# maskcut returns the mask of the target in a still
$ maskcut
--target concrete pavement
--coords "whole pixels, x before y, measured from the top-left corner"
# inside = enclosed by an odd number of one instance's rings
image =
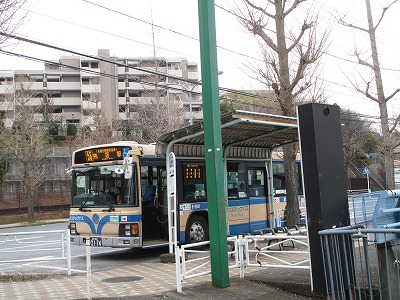
[[[93,299],[242,299],[315,299],[322,298],[311,294],[310,287],[309,270],[294,270],[266,269],[246,270],[245,279],[239,279],[238,270],[231,272],[230,286],[224,289],[212,287],[210,275],[190,279],[183,282],[183,293],[176,293],[175,270],[175,265],[151,261],[145,261],[119,268],[113,268],[97,272],[93,272],[91,277],[92,287],[91,295]],[[64,275],[55,275],[40,279],[34,279],[30,281],[6,281],[0,282],[0,299],[13,299],[17,300],[28,299],[88,299],[87,275],[82,274]]]
[[[311,293],[309,270],[273,268],[246,268],[244,279],[239,278],[239,269],[230,269],[230,286],[224,289],[213,287],[211,283],[211,275],[206,275],[183,281],[183,293],[176,293],[175,264],[161,263],[157,258],[149,259],[138,260],[121,267],[112,267],[108,269],[92,272],[91,280],[92,286],[91,295],[92,299],[222,299],[321,299],[323,295],[315,295]],[[0,275],[0,299],[88,299],[88,283],[86,274],[73,272],[73,275],[40,275],[23,277],[15,274],[9,277]]]

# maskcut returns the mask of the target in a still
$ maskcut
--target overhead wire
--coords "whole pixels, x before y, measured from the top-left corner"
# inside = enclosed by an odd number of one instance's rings
[[[161,26],[127,14],[93,2],[86,0],[81,0],[87,3],[101,8],[124,16],[149,25],[153,25],[158,28],[164,30],[177,34],[190,39],[198,41],[198,39],[171,29]],[[90,27],[77,24],[49,16],[40,13],[34,12],[35,13],[64,22],[99,32],[110,35],[120,38],[130,40],[130,41],[143,44],[147,46],[152,46],[152,45],[138,41],[125,37],[111,33],[95,29]],[[259,61],[263,61],[261,59],[254,57],[223,47],[217,46],[219,48],[244,57]],[[350,89],[352,88],[342,83],[338,83],[330,80],[325,79],[324,81],[328,83],[347,88]],[[216,4],[215,6],[237,17],[235,13]],[[158,48],[173,52],[173,50],[157,46]],[[345,60],[344,58],[332,55],[335,58]],[[354,61],[348,60],[348,62],[355,63]],[[273,33],[277,33],[274,31],[269,29]],[[184,54],[184,53],[177,52],[177,53]],[[342,93],[346,96],[347,94]]]
[[[77,67],[72,65],[67,64],[39,58],[0,49],[0,52],[7,55],[17,56],[26,59],[44,63],[52,64],[56,64],[62,67],[68,68],[79,71],[82,71],[96,75],[116,79],[116,80],[124,78],[125,80],[125,75],[115,75],[86,68]],[[233,99],[224,95],[220,95],[220,99],[229,101],[230,102],[243,105],[250,105],[254,107],[258,107],[264,109],[273,107],[257,103],[251,103],[237,99]],[[171,89],[180,91],[184,93],[189,91],[177,87],[160,85],[153,81],[147,81],[138,79],[137,82],[146,85],[163,88],[164,89]],[[226,88],[219,88],[221,90],[243,96],[246,96],[254,98],[263,99],[263,97],[254,93],[248,93],[243,91],[230,89]],[[380,119],[379,117],[356,113],[354,112],[349,113],[345,111],[341,114],[351,114],[356,115],[363,118],[372,119],[379,121]],[[201,93],[191,92],[196,95],[201,95]]]
[[[113,12],[118,13],[125,16],[147,24],[152,25],[159,28],[163,30],[167,30],[175,34],[179,34],[179,35],[195,40],[199,40],[188,35],[183,34],[177,31],[171,30],[162,26],[157,25],[141,19],[133,17],[127,14],[116,11],[104,6],[102,6],[87,0],[82,0],[92,5],[95,5]],[[257,60],[261,60],[260,59],[228,49],[223,47],[218,47],[224,50],[228,50],[236,54],[248,57],[249,58]],[[221,91],[240,93],[240,91],[221,87]],[[98,56],[95,57],[77,52],[67,51],[74,54],[75,54],[93,58],[98,59]],[[345,85],[331,81],[324,80],[327,82],[347,88],[351,88]],[[179,77],[170,76],[169,74],[161,74],[164,76],[177,79],[178,80],[187,81]],[[216,4],[215,6],[224,10],[236,16],[233,12],[226,9]],[[243,95],[254,97],[254,94],[250,93],[246,93]],[[59,47],[54,49],[65,51],[65,49]],[[332,56],[338,59],[343,59],[343,58],[336,56]],[[114,35],[123,39],[124,37],[118,35]],[[144,71],[151,73],[148,69]],[[275,33],[272,29],[271,32]],[[46,46],[50,44],[44,45],[41,46]],[[188,82],[193,82],[188,80]],[[349,62],[356,63],[351,61]],[[130,40],[132,39],[127,39]],[[137,42],[139,41],[134,41]]]

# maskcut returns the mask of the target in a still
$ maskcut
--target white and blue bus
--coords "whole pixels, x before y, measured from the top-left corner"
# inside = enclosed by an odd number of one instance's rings
[[[164,158],[155,157],[154,145],[142,145],[132,142],[119,142],[111,144],[94,146],[76,150],[73,155],[70,223],[71,241],[75,244],[84,244],[89,237],[92,246],[129,247],[144,247],[167,244],[168,238],[167,173]],[[227,164],[227,214],[229,222],[229,234],[236,235],[270,227],[268,216],[268,179],[264,162],[231,160]],[[208,240],[208,218],[205,170],[206,166],[203,159],[178,159],[176,163],[178,222],[178,243],[193,243]],[[276,212],[283,212],[285,203],[285,179],[282,159],[275,158],[273,162],[274,173],[273,178],[275,194],[274,200]]]

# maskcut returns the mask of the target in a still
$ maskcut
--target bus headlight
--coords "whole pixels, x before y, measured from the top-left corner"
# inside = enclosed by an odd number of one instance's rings
[[[127,236],[125,237],[132,236],[137,236],[139,233],[139,229],[138,223],[127,223],[125,224],[120,224],[120,229],[119,236]]]
[[[71,223],[69,224],[70,234],[73,235],[78,235],[78,233],[76,229],[76,223]]]

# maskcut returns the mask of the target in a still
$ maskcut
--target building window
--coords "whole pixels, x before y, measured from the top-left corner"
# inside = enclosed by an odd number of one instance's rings
[[[88,69],[89,65],[89,62],[85,61],[81,61],[81,67],[87,67]]]
[[[47,82],[60,82],[60,80],[61,82],[60,77],[47,77]]]
[[[99,68],[99,63],[97,62],[91,62],[91,68]]]
[[[129,90],[131,91],[128,92],[130,98],[131,97],[140,97],[141,95],[142,94],[138,91]]]
[[[82,84],[90,84],[90,82],[89,78],[82,78]]]
[[[125,91],[118,91],[118,97],[125,97]]]
[[[99,84],[99,77],[91,77],[90,80],[90,84]]]

